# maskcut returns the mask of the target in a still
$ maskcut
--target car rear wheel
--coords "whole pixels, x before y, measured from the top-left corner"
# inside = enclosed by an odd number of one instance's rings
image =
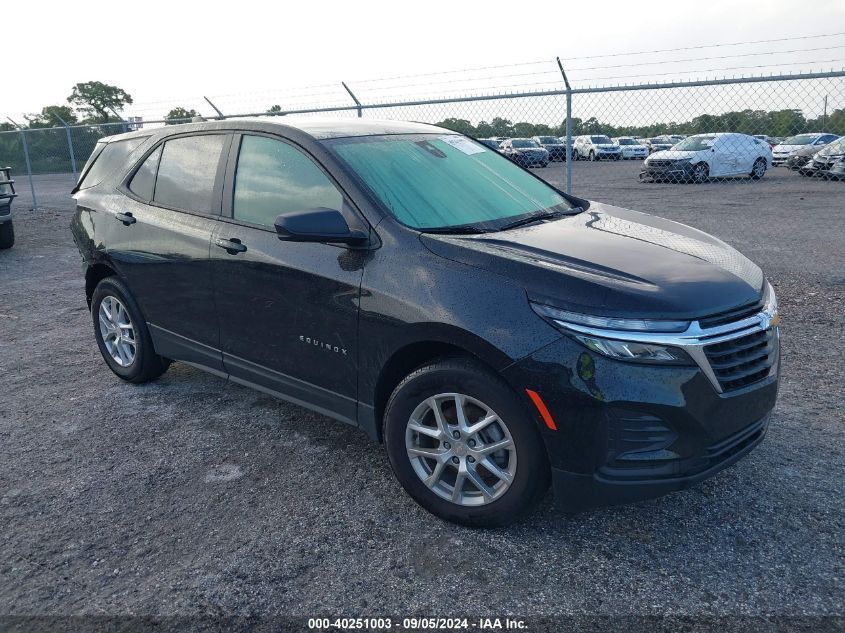
[[[549,485],[549,467],[545,450],[533,420],[506,383],[493,373],[468,360],[449,359],[432,363],[415,370],[399,384],[390,397],[385,414],[385,443],[392,468],[403,487],[424,509],[448,521],[473,526],[498,526],[510,523],[532,508]]]
[[[751,178],[755,180],[759,180],[765,175],[767,167],[767,161],[763,158],[758,158],[754,163],[750,174]]]
[[[119,377],[127,382],[142,383],[153,380],[165,372],[170,365],[170,361],[156,354],[147,326],[134,299],[125,286],[117,277],[107,277],[98,284],[92,295],[91,310],[97,343],[103,357],[110,369]]]
[[[13,224],[11,220],[0,224],[0,249],[9,249],[14,245],[15,239]]]

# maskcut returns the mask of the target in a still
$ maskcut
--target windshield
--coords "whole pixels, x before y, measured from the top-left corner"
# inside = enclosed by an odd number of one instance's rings
[[[612,144],[610,137],[599,135],[601,136],[590,136],[592,143],[597,144]]]
[[[513,139],[511,142],[512,147],[519,148],[535,148],[540,146],[532,139]]]
[[[671,144],[671,142],[664,138],[651,138],[648,142],[655,144]]]
[[[783,145],[808,145],[814,142],[818,137],[817,135],[809,134],[801,134],[794,136],[790,137],[783,141]]]
[[[538,139],[540,143],[549,144],[560,144],[560,140],[555,137],[548,136],[544,136],[542,137],[538,137]]]
[[[499,154],[459,135],[444,135],[415,134],[409,135],[369,136],[324,140],[396,219],[403,224],[421,230],[473,225],[484,230],[494,230],[518,217],[549,210],[569,210],[572,206],[561,194]]]
[[[639,144],[636,140],[632,139],[621,138],[616,142],[620,145],[637,145]]]
[[[833,141],[824,147],[822,151],[825,155],[840,154],[845,152],[845,136]]]
[[[492,149],[495,149],[499,147],[499,143],[496,141],[492,139],[480,139],[480,142],[486,146]]]
[[[672,148],[673,150],[684,151],[698,151],[712,148],[716,137],[713,135],[702,135],[689,137],[681,141]]]

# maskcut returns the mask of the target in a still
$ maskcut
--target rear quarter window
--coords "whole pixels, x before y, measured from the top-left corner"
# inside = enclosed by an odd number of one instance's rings
[[[77,188],[81,190],[99,185],[103,180],[115,170],[125,164],[129,155],[147,139],[147,137],[140,137],[97,145],[104,145],[101,151],[96,147],[90,160],[91,164],[86,170]]]

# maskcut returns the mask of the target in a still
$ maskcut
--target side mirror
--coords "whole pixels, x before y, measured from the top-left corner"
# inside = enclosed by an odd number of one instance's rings
[[[369,237],[364,232],[350,229],[344,217],[340,211],[322,207],[280,214],[275,221],[275,227],[279,240],[300,242],[341,243],[353,245],[363,245]]]

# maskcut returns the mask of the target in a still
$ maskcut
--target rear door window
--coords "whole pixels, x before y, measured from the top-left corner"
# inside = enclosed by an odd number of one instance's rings
[[[139,137],[104,144],[102,149],[95,148],[91,158],[92,163],[85,173],[77,188],[79,190],[93,187],[99,184],[113,171],[124,164],[130,153],[148,138],[146,137]]]
[[[188,211],[209,214],[216,214],[215,185],[223,147],[229,136],[222,134],[208,134],[202,135],[176,138],[165,142],[159,162],[153,197],[154,202],[163,206]]]

